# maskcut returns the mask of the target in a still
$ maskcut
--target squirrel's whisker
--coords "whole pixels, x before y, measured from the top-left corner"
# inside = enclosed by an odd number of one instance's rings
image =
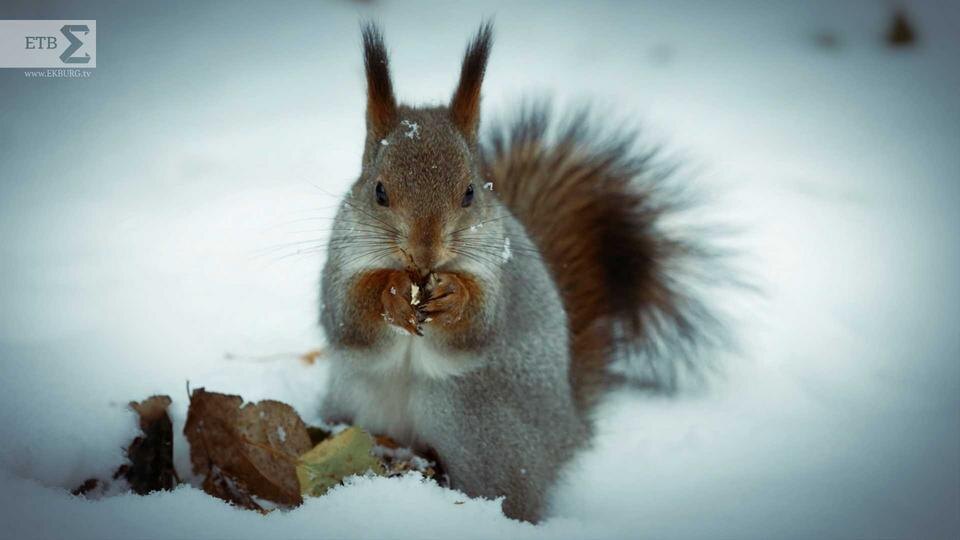
[[[393,232],[399,234],[400,231],[382,219],[360,208],[346,199],[343,200],[344,204],[354,210],[378,222]]]
[[[510,217],[508,213],[497,217],[484,220],[472,224],[448,233],[448,237],[464,231],[477,229],[482,228],[483,225]]]

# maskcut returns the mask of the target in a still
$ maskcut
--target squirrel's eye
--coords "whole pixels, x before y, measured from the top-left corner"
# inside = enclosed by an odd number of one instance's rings
[[[469,184],[462,200],[461,205],[463,207],[467,207],[471,205],[473,201],[474,197],[474,189],[472,184]]]
[[[378,204],[385,207],[389,205],[389,201],[384,187],[382,182],[377,182],[375,190],[375,194],[376,200]]]

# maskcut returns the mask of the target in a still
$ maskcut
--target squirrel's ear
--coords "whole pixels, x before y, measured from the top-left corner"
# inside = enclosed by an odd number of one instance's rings
[[[397,106],[393,91],[389,70],[388,57],[381,31],[374,23],[365,23],[362,29],[362,35],[367,86],[367,119],[368,133],[376,140],[386,137],[395,124]]]
[[[480,91],[492,42],[492,23],[488,21],[482,24],[476,35],[467,47],[462,65],[459,83],[451,101],[450,108],[451,120],[470,142],[475,139],[479,122],[480,104]]]

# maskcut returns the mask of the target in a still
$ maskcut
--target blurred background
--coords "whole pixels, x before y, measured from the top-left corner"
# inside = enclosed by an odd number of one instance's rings
[[[496,41],[484,89],[483,118],[505,117],[523,97],[549,95],[560,108],[590,102],[614,124],[639,124],[647,144],[659,145],[711,202],[695,218],[735,227],[740,266],[763,293],[742,299],[724,297],[740,347],[715,359],[725,367],[709,387],[670,398],[623,393],[603,405],[598,442],[570,467],[554,499],[553,519],[538,527],[496,529],[515,536],[666,537],[956,537],[960,532],[960,204],[960,6],[955,2],[280,2],[6,2],[0,5],[0,19],[96,19],[98,66],[89,79],[34,79],[13,68],[0,71],[0,514],[23,536],[56,535],[60,524],[88,536],[187,536],[209,530],[237,537],[300,536],[322,519],[363,519],[347,494],[340,507],[323,499],[273,520],[226,522],[216,500],[190,504],[192,529],[165,529],[185,514],[183,491],[142,504],[157,523],[117,519],[118,506],[81,504],[62,491],[116,465],[133,427],[124,403],[159,392],[174,396],[177,430],[186,407],[185,381],[253,399],[269,397],[293,403],[307,421],[315,418],[325,373],[322,361],[307,367],[296,356],[323,344],[315,307],[327,220],[359,169],[365,108],[358,21],[371,17],[384,25],[398,98],[411,103],[445,103],[453,90],[464,46],[484,16],[495,18]],[[491,515],[450,515],[421,486],[363,506],[382,513],[407,505],[468,535],[491,535]],[[177,463],[187,467],[181,443]]]

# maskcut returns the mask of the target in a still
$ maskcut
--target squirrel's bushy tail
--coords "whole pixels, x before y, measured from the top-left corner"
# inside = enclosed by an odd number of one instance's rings
[[[643,384],[670,391],[676,387],[678,365],[692,360],[691,351],[711,333],[716,321],[683,279],[684,265],[707,254],[698,244],[668,233],[662,225],[682,200],[668,183],[670,171],[655,167],[652,152],[637,152],[634,132],[603,133],[590,126],[590,115],[582,110],[555,126],[547,103],[526,106],[511,124],[494,127],[484,147],[485,174],[494,184],[495,193],[526,228],[557,283],[568,314],[571,337],[571,382],[582,410],[589,409],[607,380],[608,367],[614,360],[628,356],[630,364],[642,364]]]

